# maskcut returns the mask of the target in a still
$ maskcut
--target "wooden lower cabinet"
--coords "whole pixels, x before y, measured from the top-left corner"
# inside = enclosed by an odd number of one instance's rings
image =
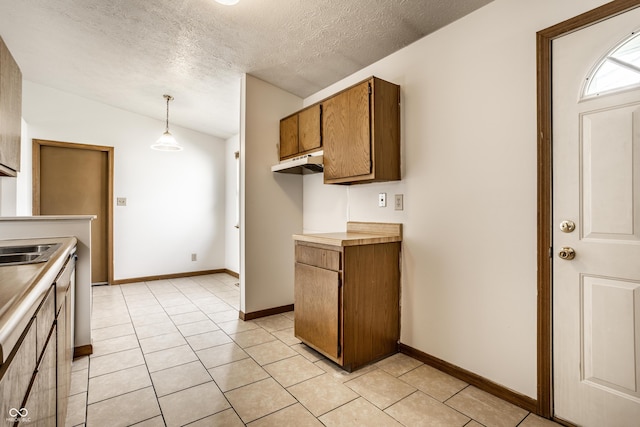
[[[0,427],[25,425],[48,427],[65,425],[67,404],[71,380],[71,367],[73,354],[72,323],[73,310],[72,297],[73,287],[75,283],[75,255],[71,255],[55,281],[46,293],[17,344],[5,363],[0,366]]]
[[[73,348],[70,330],[71,318],[70,292],[67,292],[64,296],[57,319],[57,416],[58,426],[64,426],[65,424],[71,381],[71,367],[73,356]]]
[[[18,412],[23,410],[23,403],[29,387],[36,365],[37,354],[36,353],[36,323],[34,318],[29,324],[25,332],[19,341],[15,351],[10,355],[6,363],[0,366],[0,426],[12,426],[15,424],[8,420],[19,417]]]
[[[295,295],[295,332],[297,337],[304,337],[304,341],[308,342],[335,361],[339,360],[341,354],[340,329],[340,321],[341,281],[339,272],[324,269],[296,262],[295,271],[295,283],[301,286],[296,286]]]
[[[345,247],[296,241],[295,288],[295,336],[308,345],[349,371],[397,352],[399,333],[400,242],[346,246]]]
[[[51,331],[48,344],[46,346],[34,375],[33,380],[24,405],[24,408],[28,410],[28,422],[29,426],[39,426],[46,427],[55,426],[57,417],[56,412],[56,373],[57,369],[56,356],[56,329],[54,325]]]

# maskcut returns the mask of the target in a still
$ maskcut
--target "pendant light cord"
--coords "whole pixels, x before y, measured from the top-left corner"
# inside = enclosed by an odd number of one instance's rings
[[[165,94],[164,96],[166,100],[167,104],[166,109],[166,127],[165,131],[168,132],[169,130],[169,103],[172,99],[173,101],[173,97],[170,95]]]

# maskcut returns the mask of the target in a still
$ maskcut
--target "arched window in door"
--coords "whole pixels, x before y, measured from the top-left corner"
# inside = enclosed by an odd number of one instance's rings
[[[640,87],[640,32],[636,31],[623,41],[616,46],[599,61],[586,78],[582,93],[582,98],[588,98],[631,88]]]

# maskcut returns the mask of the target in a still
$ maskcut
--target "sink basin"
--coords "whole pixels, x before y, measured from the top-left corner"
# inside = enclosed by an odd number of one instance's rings
[[[41,253],[46,251],[50,249],[53,245],[49,244],[43,244],[39,245],[14,246],[0,247],[0,255],[9,254],[16,254],[37,253]]]
[[[41,244],[39,245],[30,245],[10,246],[0,247],[0,266],[16,265],[31,264],[43,262],[46,262],[59,246],[59,244]]]

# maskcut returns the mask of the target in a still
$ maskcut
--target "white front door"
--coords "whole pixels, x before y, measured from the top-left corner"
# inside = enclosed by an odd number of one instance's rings
[[[640,426],[640,88],[582,99],[583,83],[591,70],[611,49],[640,29],[640,8],[554,40],[552,45],[553,135],[553,338],[554,416],[585,427],[623,427]],[[575,250],[575,258],[571,260],[559,257],[563,247]],[[559,228],[564,220],[575,223],[575,231]],[[640,71],[628,68],[632,74]]]

